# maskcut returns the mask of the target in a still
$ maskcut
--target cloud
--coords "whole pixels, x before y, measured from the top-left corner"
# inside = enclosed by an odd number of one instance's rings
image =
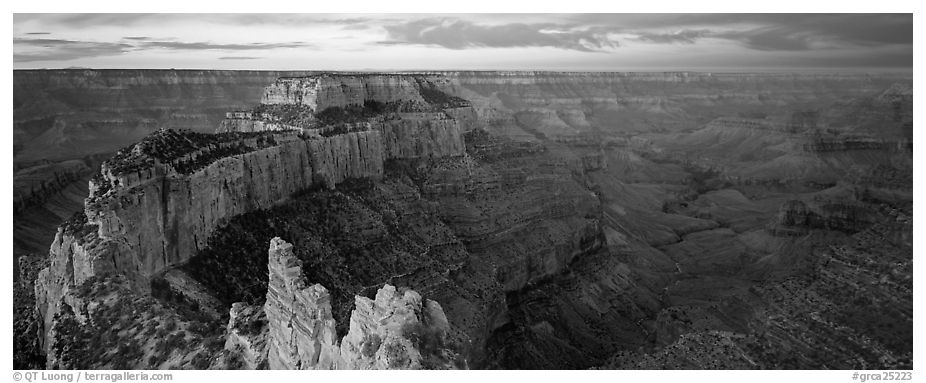
[[[794,51],[814,49],[821,46],[833,47],[874,46],[887,44],[913,45],[913,22],[911,14],[657,14],[635,15],[595,14],[591,15],[573,15],[567,20],[581,24],[621,26],[629,30],[639,31],[640,40],[654,43],[687,42],[709,37],[731,40],[751,49],[766,51]],[[705,32],[699,36],[674,36],[669,30],[693,31],[700,30]]]
[[[154,14],[109,13],[101,13],[97,14],[87,13],[76,13],[72,14],[14,14],[14,24],[35,20],[46,22],[57,27],[81,28],[88,27],[111,26],[128,26],[133,25],[145,20],[149,20],[155,18],[164,18],[165,14],[160,15]]]
[[[35,38],[13,38],[14,47],[24,47],[30,49],[25,52],[14,52],[14,62],[51,61],[61,61],[87,57],[108,56],[121,54],[130,50],[132,46],[128,44],[120,43],[80,41],[61,39]]]
[[[550,23],[537,23],[533,24],[513,23],[494,25],[482,25],[458,19],[435,19],[431,18],[386,25],[384,26],[389,40],[379,42],[385,45],[410,44],[434,45],[456,50],[481,47],[505,48],[516,47],[551,47],[570,50],[585,51],[597,51],[617,47],[620,43],[611,39],[600,29],[580,29],[566,28],[562,25]]]
[[[28,35],[49,35],[52,33],[46,32],[29,32],[25,34]]]
[[[715,37],[733,40],[750,49],[769,51],[788,51],[809,50],[818,48],[859,47],[870,47],[889,44],[912,45],[912,15],[881,14],[797,14],[795,15],[767,15],[761,18],[751,14],[747,19],[757,22],[758,26],[741,30],[733,30],[717,33]]]
[[[652,43],[694,43],[697,39],[710,37],[730,40],[750,49],[765,51],[795,51],[815,49],[819,47],[844,47],[873,46],[888,44],[913,45],[913,25],[912,14],[573,14],[564,16],[564,22],[581,25],[604,26],[630,31],[640,36],[634,40]],[[691,31],[705,31],[698,36]],[[672,31],[689,31],[688,35]]]
[[[775,27],[771,28],[761,28],[745,31],[741,31],[718,33],[713,36],[736,41],[750,49],[766,51],[792,51],[807,50],[811,49],[815,41],[819,41],[820,35],[804,31],[793,30],[781,27]]]
[[[644,42],[664,44],[675,43],[693,44],[698,39],[706,36],[711,32],[707,30],[686,30],[688,29],[672,32],[662,33],[638,32],[635,40]]]
[[[239,14],[235,15],[222,15],[218,17],[228,17],[233,20],[237,24],[265,24],[277,26],[282,25],[293,25],[322,24],[352,26],[370,23],[373,19],[365,17],[345,17],[337,15],[315,14]]]
[[[359,24],[351,24],[345,25],[341,28],[344,30],[364,30],[371,29],[371,25],[358,23]]]
[[[265,57],[244,56],[225,56],[217,58],[220,60],[253,60],[262,59]]]
[[[257,42],[251,43],[241,43],[227,44],[203,42],[160,41],[144,41],[138,44],[138,48],[155,49],[186,50],[260,50],[284,48],[302,48],[313,47],[313,44],[302,42],[274,43],[261,43]]]
[[[183,50],[197,51],[206,50],[243,51],[264,50],[284,48],[312,48],[313,44],[302,42],[274,43],[263,43],[259,42],[227,44],[204,42],[189,42],[152,40],[148,37],[123,37],[128,42],[103,42],[42,38],[14,38],[14,62],[55,61],[63,61],[81,58],[117,55],[129,52],[152,49]]]
[[[368,23],[374,20],[372,18],[331,14],[250,13],[117,13],[85,13],[81,14],[14,14],[14,24],[19,24],[28,21],[40,21],[60,27],[71,28],[128,27],[146,25],[163,25],[171,23],[206,23],[220,25],[249,26],[247,25],[300,26],[315,24],[340,25],[354,25]],[[376,20],[389,20],[378,16]]]

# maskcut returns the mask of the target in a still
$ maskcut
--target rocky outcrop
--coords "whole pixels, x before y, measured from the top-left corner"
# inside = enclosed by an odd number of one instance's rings
[[[226,349],[241,353],[247,367],[259,366],[265,358],[270,369],[396,369],[453,368],[457,366],[459,356],[445,344],[449,324],[439,304],[431,300],[423,300],[419,294],[411,290],[399,290],[387,284],[376,293],[375,299],[357,296],[347,335],[338,340],[328,290],[319,284],[308,284],[302,270],[302,262],[293,254],[292,245],[275,237],[270,244],[268,269],[270,276],[266,302],[263,307],[267,324],[262,323],[262,316],[257,307],[240,304],[233,305]]]
[[[424,300],[417,292],[410,290],[399,290],[388,284],[378,290],[374,299],[359,296],[355,298],[355,308],[351,315],[349,333],[342,339],[340,349],[343,362],[342,368],[353,369],[451,369],[465,366],[465,362],[446,343],[446,336],[450,329],[449,323],[440,305],[432,300]]]
[[[63,298],[72,287],[79,285],[95,275],[114,271],[124,259],[119,256],[123,249],[117,243],[100,240],[93,226],[86,224],[84,216],[84,221],[74,222],[60,228],[50,249],[47,267],[39,271],[34,283],[37,310],[44,329],[42,342],[47,350],[51,338],[44,335],[51,327],[55,316],[60,309]]]
[[[268,341],[268,360],[270,369],[333,369],[338,365],[339,353],[335,328],[328,291],[319,284],[310,285],[302,273],[302,263],[293,254],[291,245],[275,237],[270,243],[268,268],[270,275],[266,302],[264,306],[269,326]]]

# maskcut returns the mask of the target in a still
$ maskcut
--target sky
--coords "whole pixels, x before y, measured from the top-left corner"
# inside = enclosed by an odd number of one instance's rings
[[[836,70],[855,71],[913,71],[913,14],[437,14],[18,14],[13,15],[13,69],[62,68],[78,67],[91,68],[317,70],[543,70],[566,71],[770,71]]]

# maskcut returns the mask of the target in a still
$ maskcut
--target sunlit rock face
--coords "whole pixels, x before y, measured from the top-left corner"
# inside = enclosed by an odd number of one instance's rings
[[[341,339],[337,337],[328,290],[319,284],[309,285],[302,270],[302,263],[293,255],[292,245],[275,237],[270,243],[268,268],[270,276],[266,302],[262,308],[235,303],[228,327],[226,349],[239,355],[247,368],[260,367],[265,360],[266,367],[272,369],[392,369],[455,368],[465,365],[457,352],[445,345],[449,324],[439,304],[432,300],[424,300],[417,292],[406,289],[399,290],[388,284],[378,290],[374,299],[357,296],[350,318],[349,332]]]
[[[319,112],[331,107],[344,107],[354,105],[363,105],[365,101],[375,101],[385,103],[401,101],[425,102],[420,93],[418,82],[413,77],[398,75],[324,75],[302,78],[284,78],[267,87],[261,99],[262,104],[282,104],[305,105],[314,111]]]
[[[302,264],[292,253],[292,245],[276,238],[270,243],[269,260],[270,283],[268,287],[267,300],[264,306],[269,327],[268,338],[268,360],[270,369],[330,369],[336,367],[339,361],[338,342],[331,310],[330,300],[327,290],[319,284],[309,285],[302,274]]]
[[[405,289],[399,290],[392,286],[386,285],[377,291],[375,298],[356,297],[354,310],[351,316],[349,333],[341,340],[341,354],[344,360],[344,368],[353,369],[450,369],[466,366],[459,354],[445,345],[450,326],[440,304],[430,299],[424,300],[417,292]]]

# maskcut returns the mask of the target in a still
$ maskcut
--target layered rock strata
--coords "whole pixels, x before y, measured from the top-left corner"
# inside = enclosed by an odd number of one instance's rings
[[[320,112],[332,107],[343,108],[353,105],[362,105],[366,102],[371,101],[382,103],[407,102],[418,103],[432,103],[435,97],[445,97],[428,92],[436,91],[442,93],[446,92],[453,87],[448,78],[436,75],[396,74],[320,74],[306,77],[281,78],[265,89],[261,100],[261,104],[282,104],[306,106],[316,112]]]
[[[860,202],[818,202],[809,204],[799,200],[789,200],[780,207],[775,222],[769,227],[775,234],[784,236],[791,235],[803,235],[808,233],[813,229],[820,229],[837,230],[852,233],[864,230],[875,222],[875,215],[873,211]]]
[[[384,146],[387,158],[407,158],[438,157],[463,154],[464,149],[461,134],[473,129],[478,122],[476,111],[466,100],[448,94],[453,88],[449,80],[439,76],[399,75],[320,75],[308,77],[281,78],[266,88],[258,110],[228,113],[218,130],[248,132],[290,129],[316,132],[323,135],[330,135],[331,129],[324,126],[325,122],[360,119],[367,125],[362,129],[380,131],[384,138]],[[313,114],[326,117],[315,118]]]

